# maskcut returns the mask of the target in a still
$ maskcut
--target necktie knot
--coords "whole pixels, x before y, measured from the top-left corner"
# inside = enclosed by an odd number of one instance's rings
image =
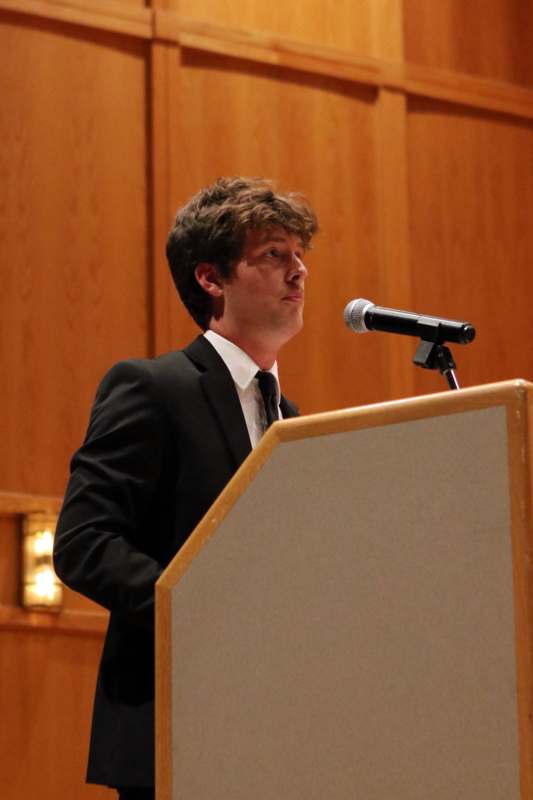
[[[263,399],[265,409],[266,421],[266,428],[268,428],[273,422],[279,418],[278,412],[277,395],[277,381],[273,374],[264,370],[260,370],[256,374],[260,391]]]

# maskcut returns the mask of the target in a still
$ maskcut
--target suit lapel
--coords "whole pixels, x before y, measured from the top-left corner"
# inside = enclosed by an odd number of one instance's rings
[[[200,369],[200,382],[206,398],[220,427],[222,433],[238,468],[251,451],[251,444],[238,395],[231,375],[224,362],[205,337],[200,336],[183,351]]]

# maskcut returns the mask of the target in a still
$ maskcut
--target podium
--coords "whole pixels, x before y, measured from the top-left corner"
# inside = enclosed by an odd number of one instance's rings
[[[533,800],[532,759],[532,690],[531,439],[533,384],[511,381],[475,388],[280,421],[267,432],[158,581],[156,589],[156,680],[157,798],[165,800]]]

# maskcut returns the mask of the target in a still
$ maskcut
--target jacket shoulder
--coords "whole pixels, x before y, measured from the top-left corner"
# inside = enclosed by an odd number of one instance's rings
[[[165,384],[178,382],[197,375],[197,370],[182,350],[170,352],[153,358],[134,358],[120,361],[114,364],[104,375],[99,385],[97,395],[118,383],[126,383],[143,386],[152,385],[157,392],[158,387],[168,388]]]

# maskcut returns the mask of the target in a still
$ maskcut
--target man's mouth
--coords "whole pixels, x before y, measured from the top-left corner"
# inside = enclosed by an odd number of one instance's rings
[[[296,303],[303,302],[304,296],[302,292],[293,292],[283,297],[282,299],[287,301]]]

